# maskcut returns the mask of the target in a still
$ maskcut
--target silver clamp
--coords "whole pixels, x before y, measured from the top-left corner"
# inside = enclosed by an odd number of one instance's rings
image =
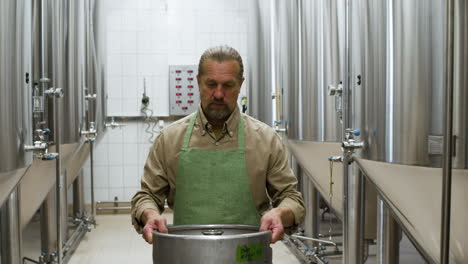
[[[284,122],[281,120],[277,120],[275,121],[274,122],[275,126],[274,128],[276,132],[278,132],[287,133],[288,129],[288,127],[286,123],[282,123]]]
[[[329,85],[328,88],[328,92],[329,96],[334,96],[335,98],[335,110],[338,114],[338,116],[341,120],[342,118],[342,100],[343,86],[341,82],[340,83],[338,86]]]
[[[328,94],[331,96],[342,96],[343,86],[341,83],[337,86],[329,85],[328,86]]]
[[[89,130],[85,131],[81,131],[81,134],[85,136],[86,138],[86,142],[94,142],[97,136],[97,132],[95,124],[95,122],[90,122],[89,125]]]
[[[106,123],[105,126],[114,129],[118,127],[123,127],[127,125],[117,123],[116,121],[115,123],[115,119],[113,116],[111,119],[111,123]]]
[[[92,100],[96,100],[97,98],[97,94],[86,94],[85,96],[85,100],[89,100],[87,101]]]
[[[51,88],[47,89],[47,90],[43,92],[50,97],[61,98],[63,97],[64,93],[63,94],[63,89],[61,88]]]
[[[40,79],[39,82],[44,83],[49,83],[50,81],[50,79],[46,77],[44,77]]]
[[[350,154],[354,153],[355,150],[364,148],[364,142],[361,142],[357,141],[355,137],[360,136],[360,130],[356,129],[346,129],[345,132],[345,139],[342,143],[342,148],[345,153],[346,154]]]
[[[34,141],[33,145],[25,145],[24,147],[24,151],[27,152],[33,152],[38,159],[45,160],[53,160],[57,158],[59,154],[57,153],[48,153],[48,149],[49,145],[45,140],[45,135],[50,135],[50,129],[46,128],[44,129],[39,129],[35,130],[35,138],[37,138],[38,139]]]

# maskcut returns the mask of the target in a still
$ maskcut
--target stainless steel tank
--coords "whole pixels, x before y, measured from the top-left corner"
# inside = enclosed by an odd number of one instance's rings
[[[301,84],[301,115],[302,139],[312,141],[327,141],[336,142],[341,140],[341,131],[340,118],[336,110],[339,108],[339,100],[329,96],[327,90],[329,85],[338,87],[343,78],[344,44],[344,1],[337,0],[333,1],[300,1],[301,7],[300,21],[301,35],[300,41],[301,51],[301,68],[300,72]]]
[[[87,117],[87,127],[90,128],[90,122],[94,122],[98,133],[97,136],[98,143],[104,134],[106,129],[105,123],[107,115],[106,109],[107,105],[107,92],[105,55],[106,37],[105,27],[106,23],[105,18],[107,9],[103,1],[90,0],[86,2],[86,33],[85,37],[86,41],[86,72],[85,85],[87,89],[86,94],[95,96],[95,99],[87,100],[86,104],[88,112]]]
[[[192,226],[177,226],[169,227],[169,234],[153,232],[153,263],[162,264],[183,264],[187,263],[196,264],[217,264],[221,263],[226,264],[234,263],[263,264],[272,264],[272,251],[270,246],[271,238],[271,231],[258,232],[259,227],[254,226],[236,225],[194,225]]]
[[[468,45],[467,17],[468,11],[468,4],[464,1],[455,1],[455,21],[454,40],[455,44],[454,55],[455,60],[454,65],[454,123],[455,153],[453,168],[468,170],[468,85],[468,76],[466,75],[468,64],[468,58],[465,50]]]
[[[443,133],[443,123],[444,51],[444,9],[441,0],[429,1],[394,1],[390,7],[387,1],[358,1],[355,11],[360,13],[361,22],[353,28],[356,43],[353,48],[353,60],[354,68],[351,73],[352,92],[356,99],[352,110],[356,111],[354,127],[361,128],[361,138],[369,143],[363,151],[363,156],[372,160],[411,165],[440,167],[441,143],[440,139]]]
[[[82,138],[81,131],[83,123],[84,109],[83,111],[84,98],[82,76],[84,56],[84,10],[83,1],[46,1],[47,28],[46,26],[47,43],[45,52],[48,60],[44,66],[46,76],[42,76],[50,79],[49,87],[63,88],[64,96],[59,104],[60,114],[60,132],[61,144],[79,143]],[[48,123],[54,134],[53,124],[50,113]]]
[[[2,149],[0,156],[0,205],[3,203],[15,185],[20,180],[26,169],[32,163],[32,154],[24,152],[24,145],[31,145],[32,141],[31,98],[32,71],[31,58],[32,49],[31,42],[31,5],[30,1],[23,1],[7,0],[0,2],[0,115],[0,123],[2,128],[2,132],[0,138],[0,145]]]
[[[351,83],[353,127],[361,129],[361,138],[365,143],[365,148],[361,152],[357,162],[382,197],[384,206],[391,209],[395,218],[427,261],[438,262],[440,251],[442,173],[440,169],[442,165],[445,117],[444,112],[444,91],[446,87],[446,1],[437,0],[423,1],[369,1],[359,0],[353,2],[353,30]],[[455,94],[454,125],[455,150],[453,157],[453,173],[452,206],[451,261],[455,263],[466,263],[467,239],[461,234],[464,224],[460,219],[467,218],[466,197],[461,190],[466,188],[466,114],[467,86],[464,75],[467,58],[465,54],[466,46],[466,5],[464,1],[455,1],[455,35],[454,90]]]
[[[301,105],[299,100],[300,86],[300,47],[298,41],[290,41],[299,39],[299,8],[298,1],[275,1],[275,6],[274,10],[275,18],[274,30],[275,62],[274,72],[275,82],[275,86],[278,104],[276,105],[277,113],[276,120],[283,122],[283,127],[287,128],[286,134],[288,138],[299,139],[300,135],[300,118],[299,114]]]
[[[258,1],[248,1],[249,8],[248,42],[248,58],[246,67],[248,88],[248,114],[269,125],[273,125],[272,104],[272,85],[273,79],[272,75],[273,71],[272,56],[273,58],[272,49],[271,28],[273,7],[270,0],[260,0]]]

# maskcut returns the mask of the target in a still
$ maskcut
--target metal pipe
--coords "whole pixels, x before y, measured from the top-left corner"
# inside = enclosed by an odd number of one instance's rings
[[[114,207],[98,207],[97,210],[130,210],[131,208],[130,206],[124,207],[112,206]]]
[[[56,215],[55,208],[54,203],[55,205],[55,191],[51,190],[47,196],[42,203],[40,210],[40,222],[41,244],[41,250],[44,255],[46,263],[52,261],[51,257],[54,253],[56,245],[56,234],[54,228],[55,224],[55,220],[54,216]]]
[[[313,184],[305,174],[304,176],[304,172],[300,166],[297,162],[295,162],[296,166],[296,174],[300,180],[302,186],[301,190],[305,199],[306,213],[305,219],[303,227],[306,235],[313,237],[318,237],[319,229],[319,195],[318,191]],[[308,245],[312,247],[315,246],[315,242],[313,245]]]
[[[64,256],[69,255],[70,250],[71,250],[77,247],[77,245],[76,241],[78,241],[83,235],[87,230],[86,225],[84,222],[85,221],[81,221],[74,232],[72,234],[68,240],[66,242],[63,247]]]
[[[337,244],[335,242],[327,240],[317,239],[309,237],[297,235],[291,235],[291,237],[300,239],[312,241],[321,243],[333,245],[333,246],[337,247]]]
[[[453,124],[453,73],[454,51],[454,0],[448,0],[446,6],[447,10],[446,49],[446,78],[445,101],[445,126],[444,147],[443,170],[442,193],[442,208],[441,233],[440,264],[449,264],[450,238],[451,199],[452,179],[452,146]]]
[[[79,218],[84,216],[85,214],[84,198],[83,179],[83,170],[81,170],[78,176],[75,180],[73,184],[73,216]]]
[[[391,214],[384,201],[379,197],[377,206],[378,214],[377,252],[377,263],[382,264],[395,264],[399,263],[399,253],[400,231],[398,224],[395,220]]]
[[[8,199],[3,205],[0,211],[0,223],[1,247],[0,254],[1,252],[0,263],[21,263],[22,251],[21,253],[22,239],[22,234],[20,226],[20,218],[19,201],[20,197],[19,193],[19,189],[17,186],[10,194]]]
[[[46,1],[48,0],[42,0],[41,3],[41,80],[47,78],[46,75],[46,58],[45,54],[46,40],[46,28],[47,24],[45,12],[46,6]],[[47,87],[45,87],[45,82],[41,81],[42,85],[42,91],[46,91]]]
[[[352,151],[345,151],[343,157],[343,247],[343,264],[361,264],[363,257],[362,243],[363,238],[361,229],[362,223],[361,211],[362,207],[360,207],[362,198],[362,176],[358,173],[351,172],[350,164],[352,161]],[[351,110],[351,72],[352,64],[351,57],[352,15],[352,5],[351,0],[346,0],[345,11],[345,54],[343,75],[342,108],[343,113],[342,118],[342,143],[347,140],[347,135],[346,131],[352,127]]]
[[[94,183],[94,142],[92,141],[89,142],[90,146],[90,185],[91,191],[90,189],[91,195],[91,221],[94,223],[96,223],[96,209],[95,202]]]
[[[62,223],[61,204],[62,200],[61,193],[63,186],[61,170],[61,165],[60,146],[61,142],[60,135],[60,101],[58,97],[54,95],[54,126],[55,130],[54,132],[55,150],[58,154],[56,157],[56,217],[57,239],[57,263],[62,264],[63,253],[62,250]]]

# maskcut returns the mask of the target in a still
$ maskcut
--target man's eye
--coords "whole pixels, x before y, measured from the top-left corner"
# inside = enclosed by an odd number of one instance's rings
[[[216,87],[216,83],[210,83],[212,82],[206,84],[208,85],[206,86],[211,87]]]
[[[224,84],[224,88],[229,89],[233,88],[234,86],[234,84],[230,83],[226,83],[228,84]]]

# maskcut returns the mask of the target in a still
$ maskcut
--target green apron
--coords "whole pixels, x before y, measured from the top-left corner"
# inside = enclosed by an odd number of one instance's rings
[[[182,148],[180,153],[176,178],[176,189],[174,211],[174,225],[217,224],[236,224],[259,225],[260,221],[260,216],[254,204],[247,174],[244,144],[244,123],[241,116],[238,125],[238,150],[208,150],[188,148],[197,113],[195,113],[185,134]]]

